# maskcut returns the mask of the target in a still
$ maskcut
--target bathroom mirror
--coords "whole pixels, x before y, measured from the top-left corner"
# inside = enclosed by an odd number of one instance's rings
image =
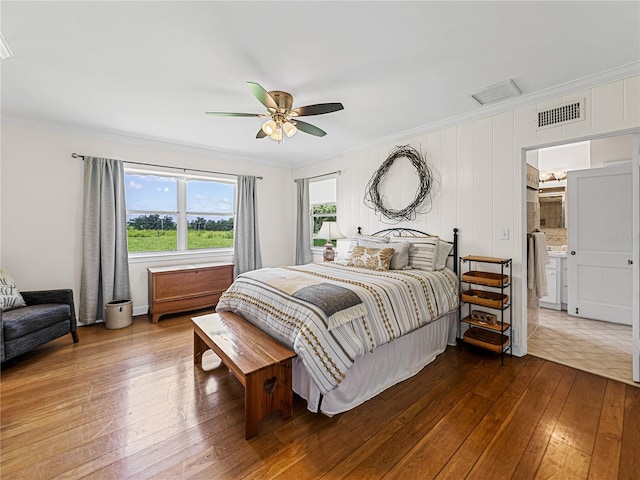
[[[540,213],[540,228],[566,228],[565,211],[565,192],[546,192],[542,191],[539,193]]]

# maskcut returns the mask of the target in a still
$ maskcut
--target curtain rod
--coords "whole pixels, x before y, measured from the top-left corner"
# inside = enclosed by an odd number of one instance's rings
[[[205,170],[177,167],[155,164],[129,161],[123,160],[124,163],[138,165],[155,167],[168,168],[172,169],[181,170],[184,172],[188,171],[193,172],[205,173],[226,175],[233,176],[240,176],[240,174],[234,174],[223,172]],[[71,156],[73,158],[82,158],[84,162],[85,156],[80,154],[72,153]],[[262,176],[258,176],[255,178],[262,180],[263,178]]]
[[[313,179],[331,175],[336,174],[341,175],[341,170],[336,170],[336,171],[318,175],[307,177],[307,179]],[[297,179],[294,180],[301,180],[301,178]]]

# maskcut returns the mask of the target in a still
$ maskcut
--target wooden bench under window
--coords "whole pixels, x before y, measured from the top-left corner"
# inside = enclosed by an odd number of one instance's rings
[[[272,412],[280,410],[284,419],[290,418],[292,414],[293,393],[292,388],[292,358],[296,356],[295,352],[286,347],[244,319],[230,312],[221,312],[193,318],[194,330],[194,364],[202,364],[202,354],[210,349],[220,357],[223,362],[243,385],[245,389],[245,417],[246,439],[250,439],[257,434],[258,426],[261,419]]]

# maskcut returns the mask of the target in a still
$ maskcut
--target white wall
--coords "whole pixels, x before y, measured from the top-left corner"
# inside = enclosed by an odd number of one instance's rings
[[[523,268],[525,204],[524,181],[525,172],[523,150],[578,140],[611,132],[640,128],[640,75],[608,83],[539,103],[516,108],[467,122],[459,122],[441,129],[338,157],[319,164],[295,170],[295,178],[315,175],[339,169],[343,172],[338,181],[338,219],[341,230],[349,236],[361,225],[365,234],[387,227],[363,202],[367,182],[395,145],[407,144],[422,149],[438,180],[433,191],[431,212],[419,214],[415,221],[402,224],[450,239],[453,226],[460,229],[460,255],[476,254],[514,259],[514,323],[517,333],[515,353],[521,355],[526,340],[520,335],[526,314],[526,285],[522,284]],[[548,108],[585,97],[586,120],[568,125],[535,131],[536,110]],[[394,172],[394,185],[403,200],[393,199],[401,205],[389,205],[393,208],[406,206],[415,196],[406,188],[415,172],[406,162],[398,165],[399,172]],[[509,231],[509,240],[502,240],[502,232]]]
[[[633,147],[633,139],[632,135],[623,135],[618,137],[605,138],[590,142],[590,153],[591,161],[590,168],[597,168],[619,163],[631,163],[631,154]]]
[[[292,209],[290,200],[293,189],[292,172],[287,168],[266,166],[208,155],[162,145],[134,144],[126,139],[101,138],[85,134],[69,133],[43,128],[35,128],[3,122],[2,127],[0,202],[1,212],[0,226],[1,238],[0,263],[10,270],[20,289],[73,288],[77,305],[80,292],[82,246],[83,162],[70,156],[72,152],[146,163],[263,176],[257,183],[259,201],[258,212],[262,256],[265,267],[294,263]],[[213,261],[231,261],[231,257],[216,257],[208,256],[181,260],[145,261],[130,264],[132,295],[135,314],[147,313],[147,266]]]

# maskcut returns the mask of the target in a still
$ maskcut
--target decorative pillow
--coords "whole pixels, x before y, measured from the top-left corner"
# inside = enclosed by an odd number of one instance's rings
[[[409,252],[409,266],[413,268],[422,270],[433,271],[437,254],[437,250],[439,241],[438,237],[423,237],[419,238],[407,238],[407,241],[411,241],[412,247]]]
[[[3,311],[12,309],[14,308],[26,306],[23,298],[20,294],[11,275],[7,269],[0,269],[0,306]]]
[[[384,248],[380,249],[372,248],[368,248],[361,246],[355,246],[348,262],[348,266],[378,270],[389,270],[390,263],[394,252],[394,248]]]
[[[409,264],[409,254],[411,247],[411,243],[406,241],[397,241],[391,240],[388,245],[395,250],[391,260],[390,267],[391,270],[402,270],[407,268]]]
[[[439,240],[436,259],[435,261],[434,270],[443,270],[446,266],[447,259],[453,247],[453,244],[446,242],[442,240]]]
[[[352,253],[353,249],[357,246],[365,246],[369,248],[382,248],[384,244],[389,243],[389,237],[382,237],[362,235],[355,234],[352,238],[344,259],[349,259]],[[363,245],[364,242],[368,242],[368,245]],[[370,245],[374,244],[374,246]]]

